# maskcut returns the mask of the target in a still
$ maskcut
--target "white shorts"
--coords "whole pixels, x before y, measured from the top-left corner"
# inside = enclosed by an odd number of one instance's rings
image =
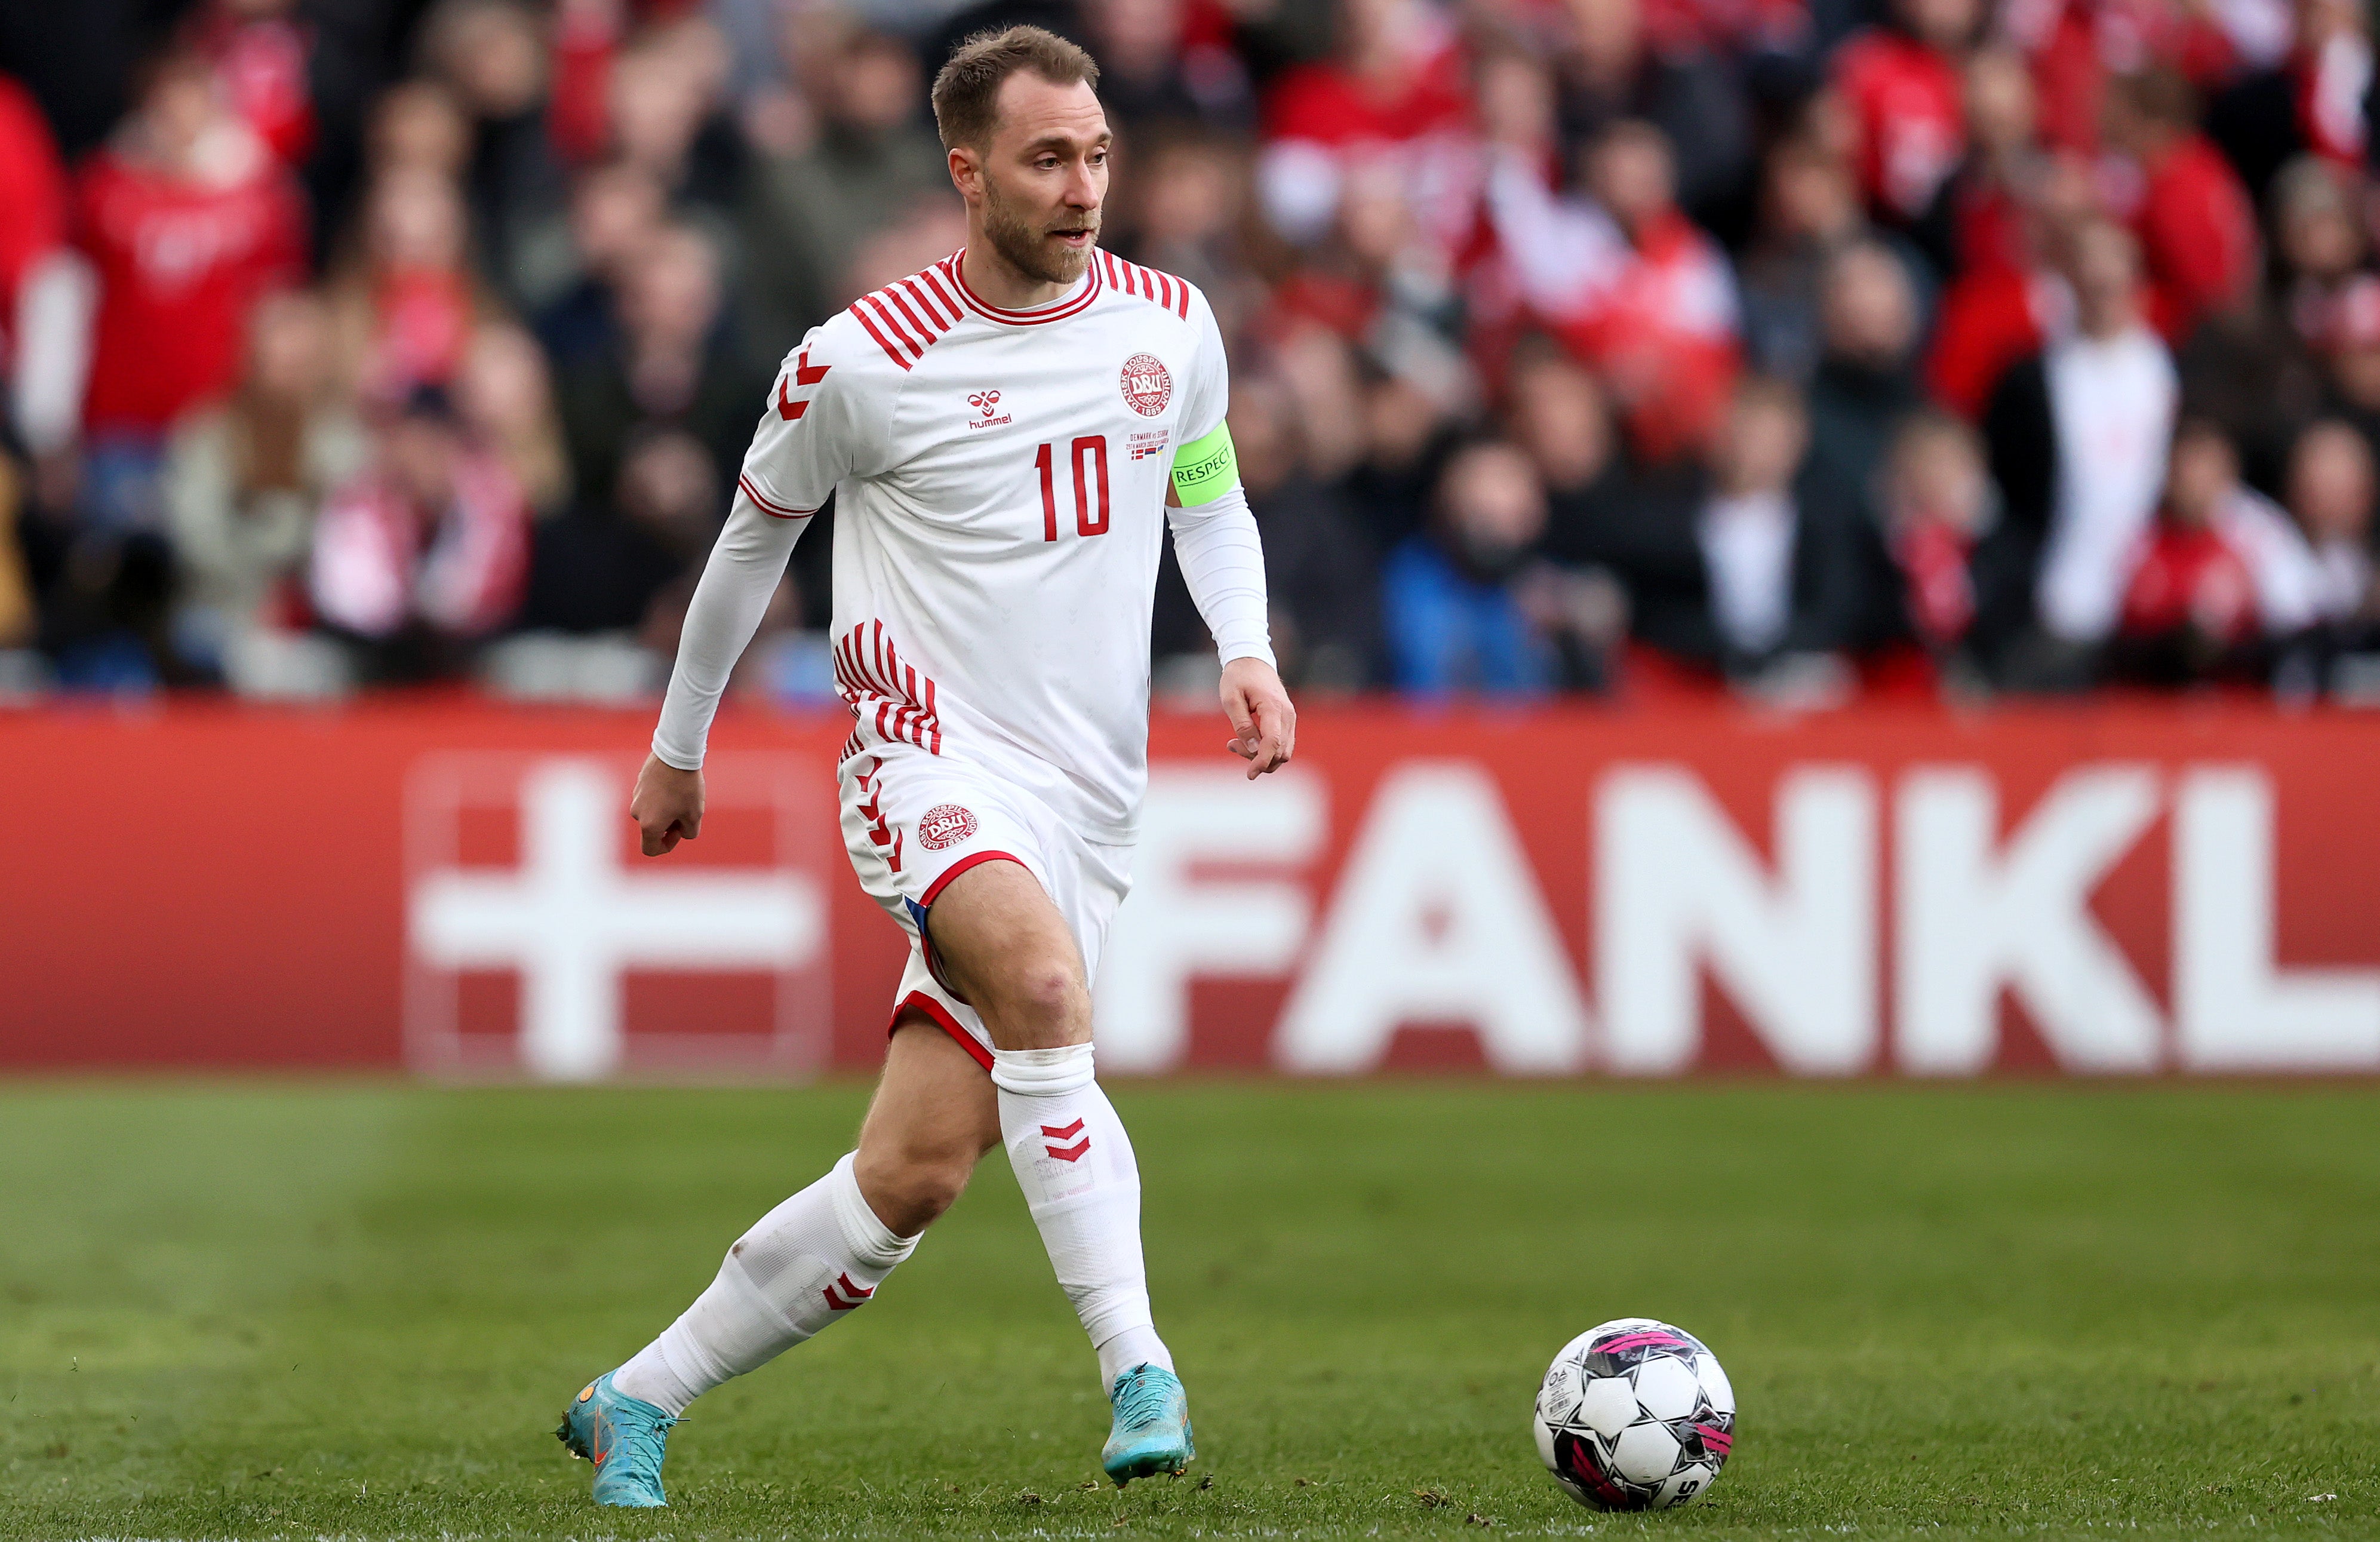
[[[946,985],[931,950],[929,911],[938,893],[959,874],[984,861],[1007,858],[1026,868],[1040,882],[1075,936],[1088,982],[1095,980],[1105,936],[1130,886],[1131,846],[1087,841],[1034,795],[1001,781],[983,768],[953,762],[907,745],[892,744],[859,752],[842,763],[838,775],[841,820],[849,856],[862,887],[910,937],[910,954],[896,993],[892,1024],[914,1006],[941,1025],[989,1071],[992,1042],[977,1012]]]

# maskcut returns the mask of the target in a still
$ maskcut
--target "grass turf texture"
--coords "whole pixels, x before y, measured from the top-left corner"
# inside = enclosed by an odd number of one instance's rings
[[[0,1101],[0,1536],[1388,1536],[1512,1534],[1761,1537],[1817,1532],[2099,1537],[2108,1533],[2380,1536],[2380,1096],[2370,1090],[2138,1087],[1120,1087],[1145,1172],[1152,1290],[1192,1395],[1201,1452],[1188,1477],[1114,1490],[1092,1480],[1108,1417],[1087,1354],[999,1158],[869,1307],[766,1370],[703,1399],[671,1442],[671,1512],[600,1512],[550,1431],[569,1394],[641,1343],[705,1283],[732,1237],[844,1149],[866,1090],[555,1092],[225,1084],[138,1087],[18,1084]],[[1539,1466],[1526,1429],[1535,1383],[1558,1345],[1597,1320],[1640,1313],[1679,1322],[1720,1354],[1742,1402],[1735,1458],[1703,1502],[1658,1516],[1598,1517],[1564,1498]]]

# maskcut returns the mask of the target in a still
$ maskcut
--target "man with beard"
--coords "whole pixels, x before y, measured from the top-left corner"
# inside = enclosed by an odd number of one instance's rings
[[[599,1504],[661,1506],[665,1434],[693,1397],[767,1361],[868,1302],[991,1147],[1004,1146],[1059,1278],[1093,1343],[1114,1420],[1101,1463],[1114,1482],[1184,1468],[1194,1453],[1185,1397],[1151,1318],[1138,1232],[1139,1179],[1131,1144],[1094,1075],[1089,986],[1123,892],[1146,769],[1150,617],[1163,520],[1171,524],[1184,576],[1220,650],[1222,704],[1251,779],[1290,759],[1294,717],[1269,649],[1263,557],[1227,431],[1228,369],[1212,310],[1195,287],[1098,249],[1111,139],[1088,55],[1047,31],[1018,27],[968,41],[937,76],[932,105],[970,226],[965,248],[816,327],[784,360],[742,469],[733,510],[693,599],[660,726],[630,805],[650,856],[699,833],[706,733],[734,662],[753,634],[806,520],[837,493],[833,630],[838,686],[856,721],[839,768],[843,830],[860,882],[910,938],[882,1077],[853,1152],[735,1242],[711,1285],[652,1343],[578,1393],[557,1434],[595,1465]]]

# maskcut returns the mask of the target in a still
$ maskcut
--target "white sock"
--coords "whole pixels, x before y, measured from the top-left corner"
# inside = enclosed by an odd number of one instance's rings
[[[917,1238],[899,1239],[878,1219],[861,1194],[854,1173],[854,1155],[846,1153],[828,1174],[772,1209],[732,1246],[712,1283],[662,1335],[613,1373],[615,1389],[677,1415],[700,1393],[758,1367],[869,1300],[884,1277],[914,1250]]]
[[[1172,1369],[1171,1357],[1152,1326],[1139,1232],[1140,1185],[1133,1149],[1117,1113],[1094,1079],[1093,1049],[1088,1043],[1062,1049],[993,1051],[993,1072],[1003,1142],[1058,1278],[1100,1356],[1103,1392],[1120,1371],[1146,1362]]]
[[[1151,1325],[1123,1330],[1096,1346],[1103,1387],[1111,1390],[1117,1378],[1143,1365],[1152,1365],[1170,1370],[1174,1368],[1169,1351]]]

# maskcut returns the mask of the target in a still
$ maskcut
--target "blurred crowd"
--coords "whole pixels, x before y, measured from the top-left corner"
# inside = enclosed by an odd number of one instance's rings
[[[778,361],[810,324],[965,240],[924,89],[953,42],[990,24],[1037,21],[1092,47],[1119,146],[1103,244],[1204,287],[1235,356],[1232,424],[1267,554],[1283,673],[1305,691],[1541,694],[1733,690],[1788,704],[1887,695],[2199,686],[2380,700],[2380,593],[2374,581],[2380,344],[2371,22],[2359,0],[110,0],[0,22],[0,695],[188,687],[310,698],[385,684],[466,680],[523,698],[624,700],[655,692]],[[828,536],[806,539],[738,687],[790,700],[827,697]],[[1206,694],[1215,667],[1196,612],[1169,566],[1152,639],[1160,691]]]

